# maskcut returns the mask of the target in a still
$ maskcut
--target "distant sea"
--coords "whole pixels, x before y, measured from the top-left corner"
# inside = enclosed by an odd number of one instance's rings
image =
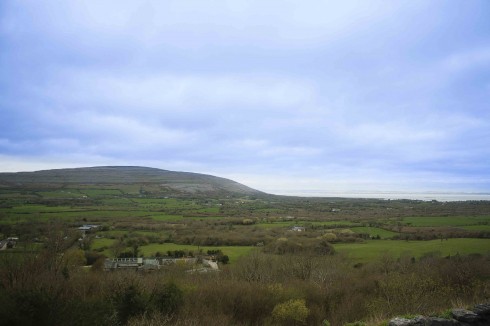
[[[436,200],[444,202],[451,201],[471,201],[490,200],[490,193],[439,192],[397,192],[367,191],[350,192],[346,191],[344,192],[340,191],[336,192],[330,191],[311,190],[297,191],[272,191],[271,189],[270,193],[289,196],[314,197],[331,197],[354,198],[364,198],[393,199],[404,199],[428,201]]]

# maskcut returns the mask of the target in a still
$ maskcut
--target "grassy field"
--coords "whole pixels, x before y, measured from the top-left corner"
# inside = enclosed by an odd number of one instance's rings
[[[193,220],[217,220],[224,219],[224,217],[222,216],[190,216],[192,217],[187,217],[185,218],[189,218]]]
[[[92,242],[91,247],[94,251],[95,250],[105,247],[109,247],[113,245],[116,241],[116,239],[102,238],[98,239],[94,239]]]
[[[481,231],[490,232],[490,225],[473,225],[469,226],[464,226],[460,227],[460,228],[471,231]]]
[[[183,216],[181,215],[169,215],[161,213],[162,214],[152,214],[148,216],[154,220],[159,221],[178,221],[182,220]]]
[[[351,227],[353,228],[349,228],[356,233],[366,233],[370,235],[368,236],[375,237],[379,235],[380,238],[385,239],[391,238],[398,233],[387,230],[379,228],[373,227]]]
[[[385,254],[389,254],[398,257],[405,254],[415,257],[420,257],[427,253],[434,252],[439,252],[442,256],[461,254],[463,255],[475,253],[485,254],[490,252],[490,239],[476,239],[457,238],[457,239],[421,241],[406,241],[384,240],[370,240],[363,243],[346,243],[333,245],[337,252],[346,254],[355,260],[365,262],[373,260]]]
[[[278,221],[280,222],[263,223],[255,224],[259,227],[264,228],[274,228],[298,226],[304,226],[308,227],[309,225],[314,226],[337,227],[346,227],[359,225],[360,224],[349,221]]]
[[[142,236],[157,236],[164,235],[167,233],[163,231],[159,231],[137,230],[135,231],[131,230],[112,230],[110,231],[101,231],[97,232],[97,234],[105,237],[112,237],[116,238],[131,234],[131,235]]]
[[[84,194],[90,197],[109,196],[117,196],[122,194],[122,192],[120,190],[116,189],[85,189],[81,192]]]
[[[333,226],[342,227],[355,226],[359,225],[359,223],[348,221],[312,221],[314,222],[309,222],[307,223],[316,226],[326,226],[330,227]]]
[[[50,212],[54,212],[77,211],[81,211],[89,209],[87,208],[76,208],[68,206],[56,206],[34,205],[22,205],[20,206],[16,206],[9,208],[4,208],[0,209],[0,211],[9,212],[16,214],[39,213]]]
[[[54,191],[52,192],[37,192],[37,194],[45,198],[80,198],[84,195],[77,191]]]
[[[291,222],[287,221],[289,222],[280,222],[266,223],[262,223],[254,224],[258,227],[267,229],[272,228],[284,228],[291,227],[295,225],[299,225],[302,223]]]
[[[476,225],[482,223],[490,223],[490,216],[480,216],[478,217],[407,217],[403,219],[403,223],[410,223],[411,226],[418,227],[443,226],[463,226]]]

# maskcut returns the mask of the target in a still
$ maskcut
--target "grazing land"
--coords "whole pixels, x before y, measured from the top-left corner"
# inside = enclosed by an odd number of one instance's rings
[[[361,243],[341,243],[334,246],[337,252],[347,254],[350,258],[364,262],[373,261],[387,255],[397,258],[402,256],[419,258],[425,256],[434,255],[447,257],[460,255],[477,254],[488,254],[488,250],[490,246],[490,239],[480,239],[458,238],[457,239],[416,241],[400,241],[386,240],[368,241]]]
[[[446,226],[463,226],[484,225],[488,225],[490,222],[490,215],[482,216],[451,216],[413,217],[407,217],[403,219],[403,222],[408,225],[419,227]]]
[[[139,325],[160,324],[257,325],[320,324],[327,320],[333,325],[362,321],[374,325],[396,314],[439,313],[456,301],[469,305],[490,297],[490,201],[449,202],[401,200],[284,197],[265,194],[229,180],[208,176],[134,167],[102,167],[45,171],[32,174],[0,174],[0,239],[17,239],[15,245],[0,251],[0,319],[12,324],[86,324]],[[216,256],[221,271],[203,274],[192,272],[198,269],[177,264],[149,273],[103,271],[105,258],[143,257],[144,258]],[[295,318],[298,311],[306,312],[300,321]],[[57,314],[51,307],[63,307]]]
[[[372,238],[379,238],[384,239],[393,238],[398,233],[380,228],[374,227],[366,227],[362,226],[364,227],[355,227],[349,228],[353,231],[357,233],[363,234],[367,234]]]

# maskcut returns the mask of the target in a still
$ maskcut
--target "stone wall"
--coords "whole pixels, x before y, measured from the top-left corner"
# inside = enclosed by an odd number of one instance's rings
[[[452,318],[448,319],[446,318],[418,316],[411,319],[397,317],[389,321],[389,326],[490,326],[490,302],[485,304],[477,304],[472,310],[460,309],[452,309],[451,314]]]

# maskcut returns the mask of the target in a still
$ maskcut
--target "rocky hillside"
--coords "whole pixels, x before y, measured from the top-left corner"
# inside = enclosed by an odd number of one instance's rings
[[[178,172],[146,167],[124,166],[104,166],[102,167],[94,167],[46,170],[33,172],[0,173],[0,185],[19,186],[24,186],[28,187],[34,184],[65,184],[69,185],[80,184],[140,184],[157,186],[168,191],[174,191],[178,193],[197,194],[211,195],[216,194],[227,195],[225,194],[238,195],[259,195],[264,193],[228,179],[203,174],[184,172]]]

